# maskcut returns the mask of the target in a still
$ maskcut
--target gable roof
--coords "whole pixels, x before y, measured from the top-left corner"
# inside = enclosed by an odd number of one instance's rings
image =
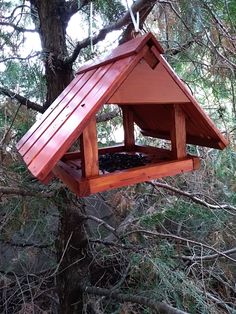
[[[130,104],[131,109],[134,113],[134,120],[141,129],[143,134],[160,138],[170,138],[169,132],[171,120],[169,107],[175,103],[180,103],[186,115],[187,143],[192,143],[222,149],[226,146],[227,142],[213,123],[201,108],[186,87],[176,75],[162,56],[163,50],[153,35],[150,33],[141,37],[136,38],[116,48],[107,56],[81,68],[73,80],[46,111],[17,144],[17,148],[22,156],[32,174],[40,180],[45,180],[54,167],[84,130],[89,121],[104,103]]]

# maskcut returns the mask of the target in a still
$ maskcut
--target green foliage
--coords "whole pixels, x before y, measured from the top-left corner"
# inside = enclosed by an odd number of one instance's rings
[[[21,62],[12,60],[5,63],[5,70],[1,72],[1,76],[0,81],[2,85],[8,88],[13,91],[16,90],[21,92],[27,97],[42,103],[44,102],[46,88],[45,79],[43,75],[43,70],[41,62],[33,62],[25,61]]]
[[[121,2],[117,0],[113,1],[100,0],[96,0],[94,1],[93,1],[95,6],[94,7],[95,11],[100,14],[102,18],[106,23],[110,23],[114,22],[122,16],[124,15],[125,9]]]

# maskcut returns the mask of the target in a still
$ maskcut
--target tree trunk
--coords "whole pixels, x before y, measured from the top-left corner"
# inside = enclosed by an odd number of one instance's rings
[[[87,252],[87,242],[83,222],[80,218],[80,214],[84,209],[82,202],[77,200],[71,201],[72,196],[68,194],[63,190],[58,197],[58,206],[61,216],[61,222],[56,245],[58,258],[57,277],[58,296],[60,303],[59,313],[65,314],[82,313],[83,309],[83,294],[78,288],[78,283],[88,283],[88,267],[90,258]],[[66,43],[66,29],[69,18],[65,0],[52,0],[48,1],[36,0],[30,0],[31,4],[32,14],[35,25],[39,32],[44,56],[45,73],[47,88],[46,103],[43,105],[45,110],[73,79],[72,65],[63,61],[68,54]]]
[[[64,314],[83,313],[83,294],[78,285],[90,284],[89,271],[89,266],[91,262],[91,258],[88,251],[87,240],[85,230],[86,225],[80,215],[85,213],[84,203],[82,199],[78,200],[72,195],[71,195],[64,190],[60,194],[58,201],[58,207],[62,210],[60,227],[58,235],[57,247],[58,257],[58,271],[57,280],[58,294],[60,302],[60,306],[59,313]],[[72,198],[74,199],[72,203]]]
[[[53,0],[47,1],[35,0],[31,0],[32,13],[37,16],[34,20],[39,31],[43,51],[45,70],[45,74],[47,89],[46,101],[44,105],[45,109],[46,109],[64,89],[69,84],[73,77],[72,69],[72,65],[63,61],[68,55],[66,40],[66,29],[68,22],[68,17],[66,8],[66,4],[64,0]]]

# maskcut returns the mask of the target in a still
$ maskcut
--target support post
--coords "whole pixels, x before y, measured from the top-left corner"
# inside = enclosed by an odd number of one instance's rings
[[[88,177],[97,176],[99,173],[98,149],[97,140],[96,119],[96,118],[97,117],[93,117],[87,126],[84,130],[80,137],[81,160],[82,168],[82,176],[86,178]]]
[[[124,145],[127,150],[131,150],[134,149],[135,143],[134,130],[134,126],[133,111],[131,111],[130,106],[122,106],[123,119],[124,137]]]
[[[171,135],[170,133],[171,138],[172,154],[174,158],[178,160],[186,157],[186,122],[185,115],[183,111],[180,106],[175,104],[174,106],[173,104],[172,115],[172,120]]]

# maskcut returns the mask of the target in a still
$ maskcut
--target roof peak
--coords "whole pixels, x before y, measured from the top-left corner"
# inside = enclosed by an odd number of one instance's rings
[[[158,41],[150,31],[149,33],[148,33],[144,35],[138,36],[118,46],[114,49],[113,50],[108,52],[93,60],[88,61],[87,65],[86,63],[78,70],[77,74],[80,74],[87,71],[95,68],[99,66],[116,61],[119,59],[122,59],[132,55],[135,54],[139,53],[142,48],[146,45],[150,47],[155,46],[160,54],[161,54],[165,53],[162,47]]]

